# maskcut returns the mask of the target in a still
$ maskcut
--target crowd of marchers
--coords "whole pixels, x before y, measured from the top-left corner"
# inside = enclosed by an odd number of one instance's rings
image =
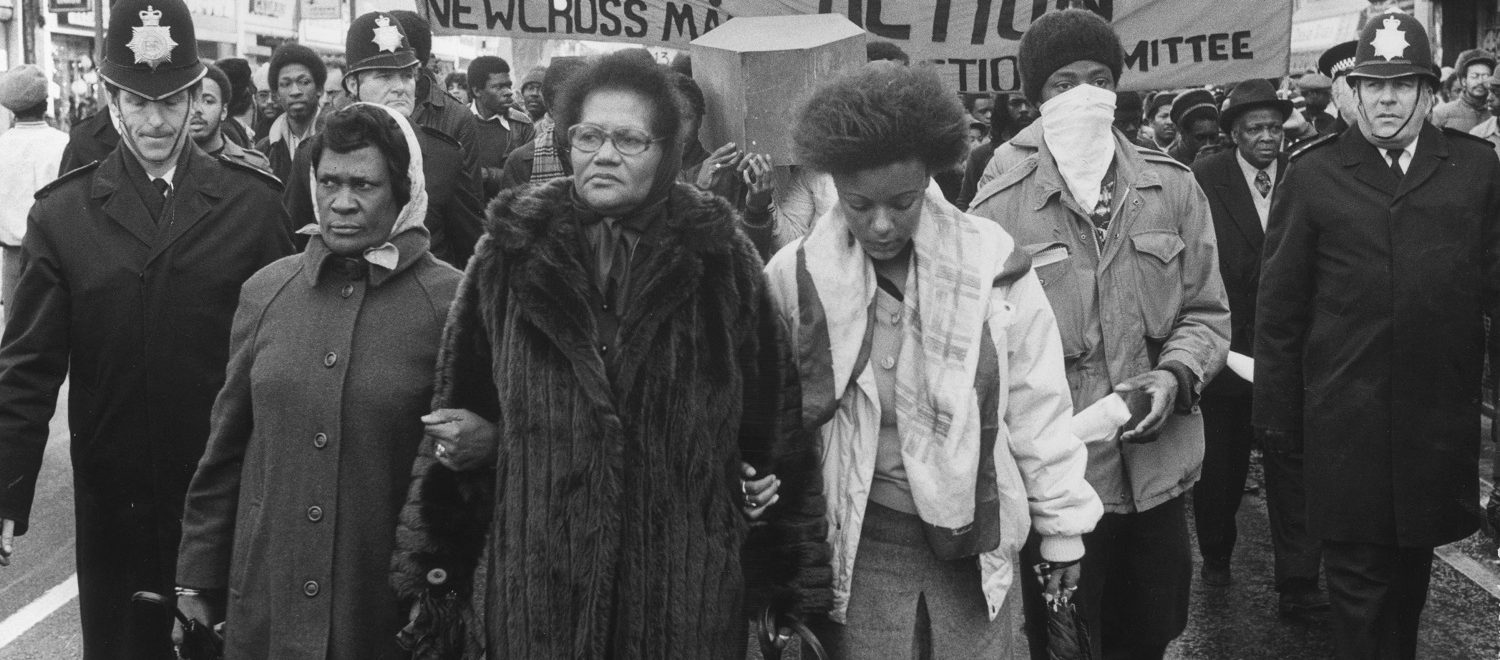
[[[1019,92],[963,99],[891,43],[870,42],[867,61],[806,89],[788,133],[796,164],[698,137],[710,107],[685,55],[664,65],[643,49],[553,60],[517,80],[505,59],[484,55],[441,82],[428,66],[433,30],[414,12],[368,12],[351,22],[341,60],[289,42],[257,70],[241,59],[202,62],[183,0],[119,0],[112,9],[100,73],[108,108],[61,133],[47,125],[47,80],[31,65],[0,75],[0,101],[17,119],[0,138],[0,290],[6,321],[0,352],[0,566],[26,560],[32,503],[60,387],[67,381],[84,658],[201,657],[204,632],[224,658],[745,658],[753,641],[767,658],[794,639],[838,659],[1059,657],[1161,658],[1187,625],[1191,582],[1228,589],[1237,515],[1254,447],[1263,462],[1280,617],[1326,618],[1340,659],[1413,658],[1435,548],[1480,528],[1479,452],[1487,319],[1500,311],[1500,79],[1493,54],[1467,51],[1445,82],[1421,23],[1396,9],[1381,13],[1304,75],[1143,94],[1119,91],[1123,49],[1110,23],[1083,9],[1041,15],[1018,44]],[[141,590],[165,595],[166,609],[133,602]]]

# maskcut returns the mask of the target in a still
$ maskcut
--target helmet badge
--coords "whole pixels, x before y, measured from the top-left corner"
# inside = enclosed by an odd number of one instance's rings
[[[1383,21],[1383,27],[1376,30],[1371,44],[1374,49],[1374,56],[1385,58],[1387,61],[1404,57],[1404,53],[1409,44],[1405,32],[1399,29],[1400,20],[1393,16],[1388,16]]]
[[[396,52],[402,44],[402,37],[399,27],[392,24],[389,17],[382,15],[376,18],[377,27],[374,28],[372,41],[381,51]]]
[[[145,10],[138,13],[142,22],[142,26],[132,27],[132,39],[126,46],[135,54],[135,63],[146,63],[155,71],[159,65],[170,62],[173,49],[178,45],[172,38],[170,26],[159,25],[163,13],[149,4]]]

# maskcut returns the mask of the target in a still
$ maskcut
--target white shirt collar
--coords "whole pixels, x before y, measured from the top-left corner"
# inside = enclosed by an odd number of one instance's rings
[[[483,116],[480,112],[476,102],[471,101],[470,109],[478,121],[495,121],[508,130],[511,128],[509,120],[506,116],[507,112],[501,112],[487,118]]]
[[[175,189],[175,172],[177,168],[177,164],[175,164],[159,177],[152,177],[153,180],[158,179],[162,179],[166,181],[169,187],[169,192],[176,190]]]
[[[1260,170],[1246,160],[1241,152],[1236,147],[1235,152],[1235,157],[1238,164],[1247,181],[1251,183],[1253,188],[1253,182],[1256,175]],[[1264,169],[1274,184],[1276,177],[1278,162],[1274,159]]]

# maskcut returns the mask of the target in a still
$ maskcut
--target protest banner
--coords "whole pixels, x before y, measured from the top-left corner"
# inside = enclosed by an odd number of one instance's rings
[[[1015,62],[1019,40],[1036,16],[1074,3],[1068,0],[416,0],[419,9],[433,25],[435,34],[612,41],[687,49],[688,43],[734,17],[841,13],[868,32],[871,39],[893,41],[917,60],[938,64],[958,92],[998,92],[1019,90],[1020,83]],[[1126,69],[1119,84],[1122,90],[1171,88],[1286,75],[1291,33],[1292,0],[1241,0],[1209,3],[1202,0],[1083,0],[1080,4],[1109,20],[1123,39]]]

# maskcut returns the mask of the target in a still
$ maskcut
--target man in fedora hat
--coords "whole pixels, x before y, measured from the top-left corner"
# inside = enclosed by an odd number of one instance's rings
[[[34,65],[27,64],[16,67],[0,76],[0,103],[15,116],[15,124],[0,136],[0,153],[6,154],[6,158],[0,160],[0,199],[6,202],[0,209],[0,279],[0,304],[4,305],[5,318],[10,318],[14,307],[13,296],[20,269],[20,247],[35,192],[54,179],[68,142],[68,135],[51,127],[44,120],[48,108],[47,81],[41,69]]]
[[[190,12],[183,0],[120,0],[113,5],[101,73],[120,126],[120,146],[98,163],[74,171],[38,192],[23,243],[13,322],[7,325],[0,349],[0,565],[25,557],[13,539],[32,525],[60,525],[63,521],[31,518],[31,506],[59,388],[66,377],[71,381],[69,406],[83,656],[88,660],[171,657],[171,619],[164,612],[132,606],[130,597],[138,589],[171,594],[184,497],[208,434],[211,405],[224,378],[230,327],[241,284],[262,266],[291,252],[275,178],[231,161],[213,159],[193,146],[188,124],[206,67],[200,62]]]
[[[483,197],[479,182],[472,176],[459,143],[451,136],[427,125],[417,132],[429,200],[425,223],[431,236],[431,251],[434,256],[460,269],[464,268],[482,231]],[[385,12],[371,12],[354,19],[346,35],[346,54],[348,66],[343,82],[353,101],[382,104],[411,119],[418,107],[417,88],[418,60],[396,16]],[[287,178],[284,202],[291,218],[314,218],[310,183],[311,159],[305,148],[299,148]]]
[[[1425,28],[1411,16],[1393,8],[1373,17],[1360,33],[1355,64],[1345,78],[1355,98],[1356,126],[1343,134],[1325,136],[1293,156],[1272,205],[1256,308],[1253,422],[1263,444],[1304,452],[1309,530],[1321,540],[1339,658],[1414,658],[1419,620],[1425,602],[1434,547],[1467,537],[1478,528],[1481,371],[1486,348],[1494,357],[1494,340],[1486,347],[1482,316],[1500,311],[1500,161],[1485,140],[1427,122],[1439,85]]]
[[[1232,90],[1220,119],[1221,128],[1232,138],[1236,149],[1200,157],[1193,165],[1194,175],[1209,200],[1217,240],[1219,270],[1226,289],[1231,315],[1231,355],[1236,364],[1253,356],[1254,315],[1262,249],[1272,198],[1285,173],[1287,159],[1282,150],[1283,124],[1294,110],[1291,103],[1278,97],[1268,81],[1257,79],[1241,83]],[[1225,368],[1205,389],[1201,401],[1205,432],[1205,452],[1202,478],[1193,490],[1195,520],[1204,582],[1211,586],[1226,586],[1231,583],[1230,561],[1237,537],[1235,518],[1243,493],[1253,441],[1251,383],[1237,371]],[[1284,616],[1299,616],[1329,607],[1318,586],[1320,558],[1317,542],[1307,532],[1300,454],[1277,447],[1263,447],[1263,464],[1275,559],[1275,585],[1279,595],[1278,611]]]

